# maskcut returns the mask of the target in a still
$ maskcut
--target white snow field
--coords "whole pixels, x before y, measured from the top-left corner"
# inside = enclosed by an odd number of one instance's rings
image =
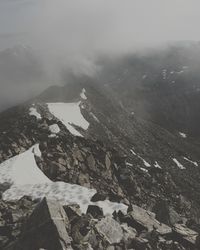
[[[35,161],[34,154],[38,156],[40,156],[39,149],[38,145],[34,145],[36,146],[32,147],[27,151],[9,159],[4,162],[0,164],[0,183],[4,183],[7,182],[11,184],[16,186],[21,185],[30,184],[32,185],[42,183],[49,183],[51,182],[42,172],[37,166]]]
[[[105,215],[111,215],[116,209],[116,211],[120,210],[126,213],[127,209],[126,205],[119,203],[114,203],[107,200],[104,201],[94,202],[89,201],[96,192],[96,189],[91,189],[77,185],[63,182],[53,182],[45,176],[43,172],[39,169],[36,163],[34,155],[41,156],[38,144],[37,144],[28,150],[23,153],[11,158],[0,164],[0,184],[8,183],[12,186],[3,193],[3,200],[17,200],[21,198],[25,195],[30,196],[35,199],[46,197],[53,200],[58,200],[61,204],[65,205],[74,204],[74,203],[79,204],[82,212],[85,213],[87,209],[88,205],[93,204],[100,206],[103,210]]]
[[[87,130],[89,126],[89,124],[82,115],[81,113],[80,106],[80,102],[76,102],[78,103],[47,103],[48,107],[50,112],[63,123],[70,132],[72,134],[76,136],[83,136],[71,125],[73,124],[78,126],[84,129],[85,130]]]

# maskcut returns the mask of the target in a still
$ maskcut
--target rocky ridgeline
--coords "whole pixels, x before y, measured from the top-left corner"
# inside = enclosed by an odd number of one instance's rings
[[[88,250],[96,249],[103,250],[122,250],[126,249],[147,250],[154,250],[158,249],[162,250],[188,250],[199,249],[200,246],[198,233],[188,228],[180,219],[177,215],[168,209],[163,216],[167,216],[170,221],[171,225],[162,223],[156,219],[158,214],[143,209],[137,206],[133,205],[128,208],[127,214],[123,214],[120,210],[118,213],[114,212],[112,216],[104,216],[102,209],[95,205],[89,205],[86,214],[82,214],[77,204],[62,207],[57,201],[49,200],[45,198],[41,202],[36,201],[34,202],[28,197],[24,197],[17,202],[10,202],[5,204],[2,200],[0,204],[0,245],[1,249],[10,250],[65,250],[63,249]]]
[[[57,101],[67,102],[65,87],[59,89],[59,95],[55,98],[56,86],[51,94],[55,99],[42,100],[34,105],[31,103],[13,108],[0,115],[0,163],[23,152],[38,143],[42,157],[34,156],[38,166],[52,181],[62,181],[96,189],[98,193],[92,198],[93,202],[108,199],[114,202],[122,202],[129,206],[128,216],[120,212],[114,214],[112,219],[104,216],[100,208],[89,206],[87,215],[82,215],[76,207],[72,206],[64,207],[65,214],[62,207],[49,201],[43,201],[33,210],[38,201],[34,202],[27,197],[17,202],[5,202],[0,199],[1,213],[1,224],[0,235],[3,248],[8,249],[13,249],[10,244],[18,250],[41,249],[51,250],[68,249],[143,249],[194,249],[197,234],[200,230],[200,200],[199,196],[200,188],[200,175],[199,166],[195,166],[192,162],[185,161],[183,157],[187,157],[199,163],[199,147],[190,143],[187,139],[179,138],[156,125],[142,120],[130,115],[125,109],[103,90],[86,85],[88,99],[81,102],[81,113],[90,125],[87,131],[76,126],[76,128],[84,137],[73,136],[61,122],[49,112],[46,102]],[[50,126],[56,124],[60,131],[52,136]],[[30,107],[36,109],[41,118],[30,115]],[[174,157],[185,167],[181,169],[173,162]],[[1,193],[9,188],[6,183],[0,187]],[[63,99],[58,99],[62,92]],[[83,86],[78,89],[80,93]]]

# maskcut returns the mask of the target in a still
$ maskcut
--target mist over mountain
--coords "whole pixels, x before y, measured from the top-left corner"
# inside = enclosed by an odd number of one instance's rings
[[[32,76],[26,79],[28,87],[27,94],[19,95],[15,102],[13,95],[4,95],[5,105],[1,102],[3,106],[8,106],[23,100],[27,99],[46,88],[50,84],[63,84],[60,72],[66,71],[70,75],[73,73],[77,75],[80,74],[92,75],[100,70],[99,65],[96,63],[102,55],[106,55],[111,58],[122,57],[126,55],[130,55],[136,52],[143,53],[147,50],[153,50],[156,48],[164,48],[169,44],[178,41],[198,41],[200,38],[195,26],[200,22],[198,13],[199,3],[193,0],[189,2],[187,1],[176,0],[171,3],[162,3],[157,0],[152,2],[127,0],[125,5],[122,1],[110,1],[90,0],[74,2],[69,0],[65,1],[43,0],[44,1],[20,0],[10,1],[0,0],[0,51],[15,48],[16,46],[23,46],[31,48],[35,58],[35,52],[41,72],[33,76],[35,64],[32,69]],[[6,89],[7,81],[16,90],[14,79],[23,83],[25,79],[23,71],[23,67],[9,71],[9,77],[6,70],[0,80],[1,92],[12,92]],[[5,67],[1,65],[3,72]],[[40,80],[38,75],[42,76]]]

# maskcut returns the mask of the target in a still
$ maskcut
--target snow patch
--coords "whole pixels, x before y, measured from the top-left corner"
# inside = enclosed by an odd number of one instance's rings
[[[131,149],[130,152],[134,155],[136,156],[138,154],[135,153],[133,149]]]
[[[191,163],[195,166],[198,167],[198,163],[191,160],[186,157],[184,157],[185,160]]]
[[[148,170],[144,168],[140,167],[141,170],[147,173],[148,173]]]
[[[110,215],[116,210],[120,210],[126,213],[127,209],[126,205],[119,203],[111,202],[107,200],[103,201],[95,202],[90,201],[92,197],[96,192],[96,189],[91,189],[77,185],[73,184],[69,184],[64,182],[52,182],[38,167],[35,161],[34,154],[41,155],[41,151],[39,154],[39,148],[38,144],[21,154],[11,158],[4,162],[0,164],[0,184],[7,183],[11,184],[11,187],[3,193],[3,199],[8,201],[13,200],[18,200],[25,195],[31,196],[34,199],[42,198],[47,197],[53,200],[58,200],[61,204],[66,205],[77,203],[80,207],[82,212],[85,213],[89,204],[98,205],[103,209],[105,215]]]
[[[83,136],[71,125],[75,125],[80,127],[84,129],[85,130],[87,130],[89,126],[89,124],[82,115],[80,109],[80,102],[76,103],[47,103],[48,107],[50,112],[63,123],[70,132],[72,134],[76,136]]]
[[[37,112],[36,108],[32,107],[29,109],[29,114],[30,116],[34,116],[38,119],[42,119],[41,115]]]
[[[47,197],[50,199],[59,201],[63,205],[78,204],[82,212],[86,213],[88,205],[97,205],[102,208],[105,215],[110,215],[116,210],[120,210],[126,213],[127,209],[127,206],[121,203],[110,202],[109,200],[94,202],[90,201],[93,196],[97,191],[94,189],[90,189],[78,185],[61,182],[52,182],[48,183],[39,184],[31,185],[24,185],[16,186],[14,185],[9,189],[3,193],[3,199],[8,201],[16,199],[18,200],[25,195],[31,196],[34,199],[41,199]]]
[[[185,133],[179,132],[179,135],[183,138],[187,138],[187,135]]]
[[[126,162],[126,165],[132,167],[134,165],[128,162]]]
[[[91,111],[90,114],[95,121],[99,123],[101,122],[99,120]]]
[[[146,167],[151,167],[151,165],[145,160],[140,156],[138,156],[143,162]]]
[[[41,171],[37,166],[35,160],[34,155],[41,156],[41,152],[40,152],[38,144],[29,149],[29,150],[23,153],[11,158],[0,164],[0,183],[9,183],[13,185],[22,185],[31,184],[46,183],[50,183],[50,181]]]
[[[56,134],[60,132],[60,129],[58,125],[56,124],[51,125],[49,126],[49,130],[50,130],[52,134]]]
[[[162,169],[162,168],[158,163],[156,160],[154,166],[157,168]]]
[[[41,152],[39,148],[39,144],[37,144],[31,148],[33,149],[32,152],[33,152],[35,156],[41,157],[42,156]]]
[[[181,169],[184,170],[182,169],[187,169],[175,158],[173,158],[174,163]]]
[[[51,138],[57,138],[57,135],[56,134],[52,134],[47,137]]]
[[[80,92],[80,96],[83,100],[87,100],[86,92],[85,88],[83,88],[81,94]]]

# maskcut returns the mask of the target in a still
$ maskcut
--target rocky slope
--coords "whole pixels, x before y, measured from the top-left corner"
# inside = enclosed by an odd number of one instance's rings
[[[0,189],[1,193],[0,208],[0,241],[2,249],[93,249],[198,249],[198,235],[200,228],[200,201],[199,197],[200,187],[200,179],[199,162],[200,149],[196,140],[190,136],[185,136],[185,130],[178,130],[174,124],[172,129],[163,125],[156,119],[147,119],[132,112],[136,98],[129,87],[130,96],[125,103],[120,103],[114,86],[101,85],[95,80],[83,76],[74,82],[63,87],[50,87],[37,98],[21,105],[10,109],[0,114]],[[52,243],[47,236],[52,234]]]
[[[199,141],[200,136],[199,131],[200,116],[198,111],[199,107],[200,93],[200,77],[199,73],[200,43],[181,44],[173,45],[166,48],[144,53],[138,53],[134,55],[129,55],[121,59],[115,60],[102,58],[98,64],[103,65],[99,77],[106,84],[108,89],[114,90],[117,97],[130,113],[134,112],[136,115],[160,125],[174,133],[182,132],[194,139]]]

